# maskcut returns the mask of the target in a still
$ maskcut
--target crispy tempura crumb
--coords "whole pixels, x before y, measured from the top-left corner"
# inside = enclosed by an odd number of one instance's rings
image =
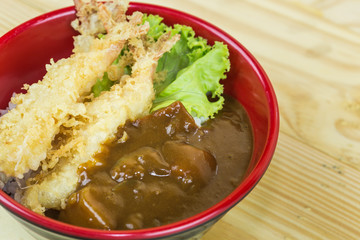
[[[23,199],[23,203],[34,211],[41,213],[47,208],[52,208],[59,209],[64,208],[64,203],[70,194],[74,192],[77,186],[79,177],[77,171],[80,165],[92,159],[93,155],[101,150],[102,144],[115,137],[118,127],[123,125],[128,120],[134,120],[149,113],[154,98],[153,77],[157,62],[164,52],[168,51],[179,38],[177,35],[170,39],[170,34],[165,34],[161,38],[151,49],[145,50],[140,39],[130,39],[129,44],[135,60],[132,76],[124,79],[120,83],[113,86],[110,91],[104,92],[97,98],[86,104],[86,114],[88,119],[81,129],[75,133],[73,137],[52,156],[60,160],[53,171],[41,179],[39,183],[34,185],[27,190]]]
[[[110,29],[105,38],[100,39],[87,35],[80,35],[75,38],[75,45],[74,54],[68,58],[62,59],[57,62],[52,61],[46,66],[47,72],[42,81],[30,86],[26,86],[27,94],[18,94],[10,101],[18,106],[0,118],[0,170],[11,176],[22,178],[24,173],[30,170],[37,170],[47,155],[48,151],[52,148],[51,144],[61,125],[66,124],[70,117],[85,114],[85,106],[81,101],[83,96],[89,93],[96,80],[102,76],[109,66],[119,54],[127,39],[142,35],[148,31],[148,24],[140,25],[139,16],[137,12],[130,21],[125,21],[126,15],[116,17],[116,21],[123,20],[123,22],[118,22],[122,27],[115,30]],[[100,4],[98,9],[106,9],[105,5]],[[117,14],[125,14],[120,9]],[[82,27],[87,27],[85,23]]]

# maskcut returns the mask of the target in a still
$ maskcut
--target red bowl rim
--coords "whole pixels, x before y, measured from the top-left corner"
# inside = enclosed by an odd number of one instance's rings
[[[206,26],[223,38],[229,44],[242,54],[256,73],[266,93],[267,100],[269,105],[269,121],[268,134],[265,148],[257,164],[253,170],[231,194],[214,206],[194,216],[181,221],[159,227],[136,230],[115,230],[109,231],[84,228],[71,225],[54,220],[35,213],[28,209],[11,198],[1,190],[0,193],[0,204],[12,213],[26,221],[36,225],[41,228],[57,233],[73,237],[78,237],[90,239],[148,239],[157,238],[174,235],[187,231],[204,224],[224,214],[234,206],[250,192],[261,178],[269,165],[276,147],[279,130],[279,114],[278,105],[274,91],[269,79],[261,66],[248,50],[235,39],[231,36],[219,28],[199,18],[181,11],[161,6],[150,4],[132,2],[130,5],[138,9],[145,8],[157,9],[159,12],[164,11],[170,12],[177,15],[181,15],[202,26]],[[74,7],[70,6],[43,14],[24,23],[11,30],[0,38],[0,45],[4,44],[20,33],[33,26],[53,18],[57,18],[67,14],[75,13]]]

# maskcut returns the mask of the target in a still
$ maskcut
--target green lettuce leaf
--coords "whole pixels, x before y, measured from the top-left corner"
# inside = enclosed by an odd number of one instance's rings
[[[219,83],[221,79],[225,79],[225,72],[229,70],[230,64],[228,59],[229,53],[227,46],[217,41],[212,47],[207,44],[207,40],[201,37],[196,37],[195,33],[191,27],[177,24],[172,27],[168,26],[161,21],[164,19],[157,15],[151,15],[144,14],[143,18],[143,22],[148,21],[150,26],[147,36],[148,41],[157,41],[161,35],[170,31],[172,35],[179,34],[180,38],[170,51],[166,53],[159,59],[156,71],[159,75],[159,79],[154,80],[154,88],[156,93],[156,97],[154,101],[152,111],[165,107],[178,100],[181,101],[190,114],[195,118],[199,118],[203,121],[213,117],[222,107],[224,100],[222,96],[223,90],[223,86]],[[91,90],[96,98],[103,91],[109,90],[114,83],[108,77],[106,72],[102,80],[98,80]],[[131,65],[125,68],[127,74],[131,74]],[[122,57],[125,47],[114,64]]]
[[[103,91],[109,91],[111,87],[111,86],[115,84],[115,82],[110,80],[106,71],[101,79],[98,79],[96,83],[93,86],[91,90],[92,94],[93,92],[94,97],[98,97],[101,93]],[[126,47],[125,45],[124,47],[119,55],[114,61],[112,64],[114,65],[118,64],[118,63],[120,59],[125,53],[128,49],[127,45]],[[124,69],[124,74],[131,75],[132,68],[130,67],[132,66],[125,66]]]
[[[174,27],[169,27],[162,23],[163,18],[157,15],[143,15],[143,22],[148,21],[150,26],[147,36],[155,41],[163,34],[171,30],[171,35],[179,34],[180,38],[170,51],[164,54],[159,60],[156,72],[166,72],[165,78],[160,81],[154,81],[154,88],[156,93],[160,92],[168,86],[173,81],[174,81],[179,71],[189,66],[199,58],[205,55],[211,48],[203,37],[195,37],[195,33],[191,27],[183,25],[175,24]]]
[[[228,58],[229,54],[227,46],[220,42],[216,42],[209,52],[202,57],[197,59],[194,63],[179,72],[175,80],[159,93],[154,101],[152,111],[165,107],[177,100],[181,101],[187,110],[192,116],[205,120],[209,118],[213,118],[215,113],[216,113],[221,109],[225,99],[222,97],[223,87],[219,80],[226,78],[225,72],[229,71],[230,67],[230,62]],[[209,92],[214,101],[209,101],[208,96]]]
[[[156,15],[150,15],[144,14],[143,18],[143,22],[148,21],[150,26],[150,28],[147,34],[148,37],[151,38],[156,41],[162,34],[166,32],[171,30],[171,28],[162,23],[163,18],[160,17]],[[98,97],[101,93],[103,91],[108,91],[115,82],[111,81],[108,77],[107,73],[105,72],[102,79],[98,79],[96,83],[93,85],[92,90],[91,90],[94,96],[94,97]],[[125,51],[128,51],[128,47],[126,46],[125,45],[121,52],[117,58],[113,63],[113,64],[117,64],[118,63],[120,58],[123,56]],[[128,74],[129,76],[131,73],[131,66],[126,66],[124,70],[124,74]],[[99,33],[98,38],[104,38],[105,36],[104,34],[100,34]]]
[[[172,30],[171,29],[172,34],[179,34],[180,38],[178,42],[174,45],[170,51],[166,53],[159,59],[158,64],[156,71],[159,72],[166,72],[166,76],[164,80],[160,82],[155,81],[154,87],[157,94],[164,89],[173,81],[174,81],[178,73],[183,69],[189,66],[199,58],[203,56],[211,49],[206,40],[200,37],[195,37],[195,33],[191,27],[176,24]]]
[[[163,18],[157,15],[148,14],[144,14],[142,20],[143,23],[148,22],[150,27],[148,33],[147,31],[147,35],[150,39],[151,38],[156,41],[157,41],[160,36],[165,33],[171,30],[172,29],[163,23],[162,22]]]
[[[102,91],[106,91],[110,90],[111,86],[115,83],[109,79],[108,76],[107,72],[105,72],[102,79],[98,79],[96,83],[93,85],[92,90],[91,90],[94,95],[94,97],[98,97],[100,95]]]

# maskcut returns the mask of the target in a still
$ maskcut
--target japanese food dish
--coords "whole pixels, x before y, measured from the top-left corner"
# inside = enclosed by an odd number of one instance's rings
[[[251,158],[253,141],[250,122],[245,111],[238,101],[229,96],[224,95],[222,81],[226,81],[226,72],[230,70],[229,51],[225,44],[217,41],[211,46],[190,27],[182,25],[166,26],[160,16],[137,12],[127,15],[128,1],[104,2],[75,0],[76,18],[70,25],[80,34],[74,36],[74,48],[71,56],[46,65],[47,72],[43,79],[31,85],[23,85],[27,93],[14,94],[7,109],[1,111],[0,124],[0,188],[19,202],[36,213],[78,226],[109,230],[128,230],[155,227],[181,220],[201,212],[219,202],[234,190],[242,180]]]

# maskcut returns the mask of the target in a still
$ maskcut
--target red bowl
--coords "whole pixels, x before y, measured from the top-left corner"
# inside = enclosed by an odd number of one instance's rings
[[[228,45],[230,53],[231,69],[225,82],[225,92],[236,98],[244,107],[249,115],[252,126],[254,141],[253,155],[245,177],[241,183],[233,192],[220,202],[212,207],[190,218],[171,224],[149,229],[122,231],[107,231],[83,228],[67,224],[36,214],[15,201],[6,194],[0,190],[0,204],[14,217],[30,229],[32,234],[38,239],[46,238],[51,239],[178,239],[185,239],[196,236],[200,236],[253,189],[266,170],[272,158],[277,142],[279,127],[279,120],[278,107],[275,94],[267,75],[253,56],[235,39],[220,29],[205,21],[193,16],[176,10],[154,5],[138,3],[131,3],[128,12],[139,11],[146,13],[157,14],[163,17],[166,24],[171,25],[177,23],[191,26],[199,36],[206,38],[211,45],[216,41],[222,41]],[[13,92],[19,92],[24,83],[32,83],[38,81],[45,73],[45,64],[49,63],[50,58],[58,59],[69,56],[73,47],[73,36],[77,33],[70,27],[70,23],[75,17],[74,7],[68,7],[42,15],[20,25],[0,38],[0,109],[5,109]]]

